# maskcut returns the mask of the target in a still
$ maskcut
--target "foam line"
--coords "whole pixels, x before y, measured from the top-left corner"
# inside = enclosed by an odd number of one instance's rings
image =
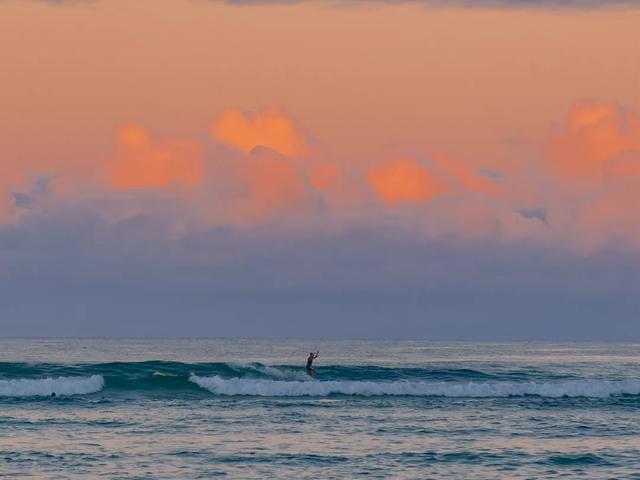
[[[436,382],[410,381],[379,382],[369,381],[287,381],[237,378],[223,378],[219,376],[202,377],[193,374],[189,380],[217,395],[284,396],[327,396],[333,394],[372,396],[394,395],[411,396],[478,397],[501,397],[535,395],[545,397],[591,397],[604,398],[614,395],[640,395],[640,380],[607,381],[603,380],[578,380],[541,383],[527,382]]]
[[[36,379],[29,379],[25,378],[6,380],[0,380],[0,396],[11,397],[42,396],[50,396],[53,392],[57,395],[77,395],[93,393],[101,390],[104,386],[104,379],[102,375],[93,375],[89,377],[64,377]]]

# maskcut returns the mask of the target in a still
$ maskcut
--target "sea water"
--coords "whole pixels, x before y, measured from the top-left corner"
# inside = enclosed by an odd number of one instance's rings
[[[640,479],[640,344],[481,343],[257,340],[28,340],[0,339],[0,476],[11,478],[136,478],[140,479],[253,478],[445,478],[468,479],[539,478]],[[320,349],[315,379],[307,376],[304,368],[308,351]]]

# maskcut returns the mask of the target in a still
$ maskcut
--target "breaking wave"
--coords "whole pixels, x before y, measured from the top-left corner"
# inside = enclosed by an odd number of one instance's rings
[[[54,392],[57,395],[78,395],[94,393],[100,391],[105,386],[104,378],[100,375],[93,375],[89,377],[65,377],[33,379],[29,378],[24,378],[5,380],[0,380],[0,396],[7,397],[51,396]]]
[[[217,395],[277,396],[326,396],[335,394],[369,396],[431,396],[454,397],[506,397],[515,396],[568,397],[585,397],[604,398],[616,395],[640,395],[640,380],[607,381],[603,380],[583,380],[541,383],[526,382],[469,382],[465,383],[410,381],[379,382],[371,381],[290,381],[236,378],[223,378],[219,376],[203,377],[192,374],[191,381]]]
[[[439,366],[409,367],[387,367],[371,365],[331,365],[319,367],[317,379],[309,377],[302,366],[286,365],[271,366],[258,363],[191,363],[150,361],[83,364],[54,364],[0,363],[0,397],[24,397],[84,395],[98,392],[102,395],[150,395],[169,398],[199,398],[214,395],[230,396],[237,395],[275,397],[327,396],[332,395],[377,396],[464,397],[519,397],[523,396],[603,398],[624,395],[640,395],[640,380],[635,378],[625,379],[589,379],[529,369],[495,369],[484,371]]]

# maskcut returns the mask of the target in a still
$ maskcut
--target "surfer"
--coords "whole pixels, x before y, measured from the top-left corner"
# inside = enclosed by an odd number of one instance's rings
[[[313,377],[316,373],[316,369],[312,367],[312,364],[314,360],[318,357],[319,351],[314,352],[310,352],[307,361],[306,367],[306,371],[308,375]]]

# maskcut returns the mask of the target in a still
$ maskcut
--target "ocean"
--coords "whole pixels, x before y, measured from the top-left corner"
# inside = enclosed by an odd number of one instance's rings
[[[266,478],[531,479],[579,478],[600,479],[640,479],[640,343],[489,343],[396,341],[212,340],[4,339],[0,341],[0,478],[139,479]],[[310,350],[320,350],[315,379],[305,374],[305,360]]]

